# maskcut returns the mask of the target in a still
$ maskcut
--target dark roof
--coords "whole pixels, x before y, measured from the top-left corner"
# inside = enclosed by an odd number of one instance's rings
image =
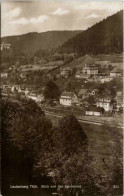
[[[123,100],[123,95],[118,95],[117,97],[116,95],[116,100],[121,101]]]
[[[70,71],[72,69],[69,67],[63,67],[59,69],[62,71]]]
[[[94,69],[94,68],[98,69],[99,66],[96,64],[91,64],[87,65],[87,64],[82,68],[85,69]]]
[[[76,74],[77,76],[77,74],[81,74],[82,72],[81,71],[77,71]]]
[[[113,73],[121,73],[122,71],[117,67],[116,67],[110,72]]]
[[[79,90],[78,95],[82,95],[86,94],[87,90],[88,89],[80,89],[80,92]]]
[[[103,108],[94,106],[90,105],[92,106],[90,106],[85,110],[87,111],[100,112],[104,111],[103,110]]]
[[[108,97],[104,98],[97,99],[97,102],[99,102],[102,103],[100,102],[105,103],[110,103],[110,102],[112,98],[108,98],[110,97],[106,98]]]
[[[97,100],[100,101],[101,99],[110,100],[111,100],[112,96],[110,91],[106,92],[105,94],[99,95],[97,96]]]
[[[75,94],[72,92],[68,92],[64,91],[61,96],[67,96],[71,97]]]

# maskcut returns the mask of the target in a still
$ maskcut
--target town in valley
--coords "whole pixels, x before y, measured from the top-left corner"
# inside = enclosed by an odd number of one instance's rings
[[[51,108],[54,113],[57,110],[69,110],[82,112],[82,116],[86,116],[109,117],[121,118],[122,116],[124,104],[123,95],[123,54],[103,55],[86,55],[82,57],[78,58],[76,53],[68,54],[60,54],[56,53],[51,57],[52,61],[48,61],[34,57],[32,64],[20,65],[20,62],[16,62],[16,64],[10,66],[2,71],[1,76],[1,86],[2,96],[17,97],[31,99],[48,111]],[[1,51],[9,52],[13,46],[7,43],[1,43]],[[51,90],[48,83],[53,82],[53,90],[51,85]],[[47,91],[51,91],[51,93],[47,93]]]
[[[1,96],[1,177],[2,196],[50,196],[54,195],[63,196],[119,196],[123,195],[123,114],[124,107],[123,86],[123,17],[122,2],[110,1],[59,1],[54,0],[50,1],[40,0],[42,1],[7,1],[2,4],[2,24],[1,53],[1,82],[0,86]]]

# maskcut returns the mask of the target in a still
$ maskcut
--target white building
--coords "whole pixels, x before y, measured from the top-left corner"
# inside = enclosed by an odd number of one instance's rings
[[[31,99],[35,101],[37,100],[37,95],[35,93],[31,93],[27,95],[27,98]]]
[[[10,49],[11,44],[5,44],[4,41],[1,45],[1,50],[6,49]]]
[[[120,77],[122,74],[122,72],[119,68],[115,67],[110,73],[110,77]]]
[[[32,92],[32,93],[27,94],[26,97],[35,101],[35,102],[39,102],[44,101],[44,97],[43,94],[38,94],[37,96],[37,94]]]
[[[72,72],[71,68],[67,67],[63,68],[60,68],[60,75],[63,77],[68,78],[72,73]]]
[[[75,78],[80,79],[85,79],[89,78],[89,75],[82,73],[82,71],[77,71],[76,75],[75,73]]]
[[[13,87],[12,85],[11,91],[13,92],[18,91],[18,93],[22,92],[20,85],[14,85]]]
[[[8,77],[8,73],[1,73],[1,78],[7,78]]]
[[[97,101],[97,105],[96,103],[97,107],[100,107],[105,108],[103,109],[107,112],[112,111],[113,107],[111,104],[111,99],[109,98],[101,98]]]
[[[116,107],[118,112],[120,109],[120,108],[124,108],[124,99],[123,94],[120,93],[123,93],[118,91],[117,95],[115,99],[117,104]]]
[[[37,102],[40,102],[45,100],[45,98],[43,94],[38,94],[37,97]]]
[[[109,82],[114,79],[112,78],[114,77],[105,76],[107,77],[103,76],[102,78],[102,75],[99,79],[99,81],[102,83]]]
[[[28,95],[30,91],[27,87],[25,90],[25,95]]]
[[[60,98],[60,104],[66,106],[71,106],[76,104],[77,102],[78,104],[78,98],[76,94],[72,92],[65,92],[67,91],[63,92]]]
[[[98,66],[94,64],[92,65],[88,65],[84,64],[86,65],[82,68],[82,72],[85,74],[90,75],[94,75],[94,76],[98,75]]]
[[[3,89],[8,89],[9,88],[11,92],[12,92],[15,93],[13,92],[24,93],[26,95],[31,91],[29,89],[19,85],[3,85]]]

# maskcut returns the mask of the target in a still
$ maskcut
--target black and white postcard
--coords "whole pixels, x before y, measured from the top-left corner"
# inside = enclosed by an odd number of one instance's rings
[[[123,88],[123,1],[119,0],[28,0],[2,0],[1,5],[1,64],[0,71],[1,77],[0,90],[1,94],[0,98],[1,132],[1,196],[107,196],[123,196],[123,111],[124,107]]]

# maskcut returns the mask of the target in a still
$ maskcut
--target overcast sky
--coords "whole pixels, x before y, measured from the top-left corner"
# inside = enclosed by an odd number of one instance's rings
[[[96,23],[100,21],[104,18],[117,12],[122,9],[122,2],[118,0],[119,1],[109,1],[111,2],[103,1],[93,1],[73,0],[40,0],[39,2],[34,1],[34,2],[29,1],[7,2],[2,2],[1,9],[2,13],[1,34],[3,38],[3,36],[23,34],[30,32],[42,32],[56,30],[84,30]]]

